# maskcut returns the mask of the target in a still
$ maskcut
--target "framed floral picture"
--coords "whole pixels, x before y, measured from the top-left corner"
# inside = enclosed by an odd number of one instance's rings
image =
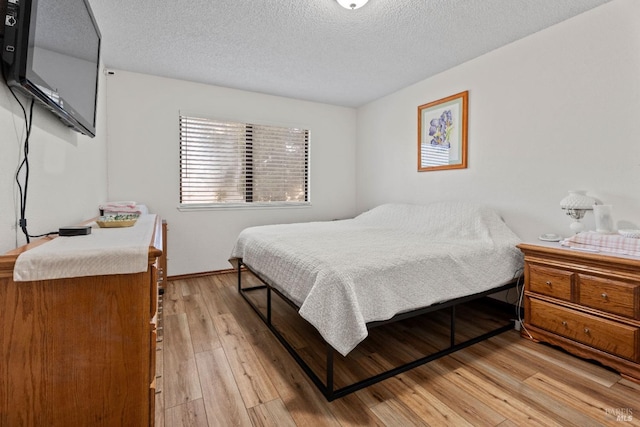
[[[431,171],[449,169],[461,169],[467,167],[467,125],[468,103],[468,90],[460,93],[422,105],[418,106],[418,171]]]

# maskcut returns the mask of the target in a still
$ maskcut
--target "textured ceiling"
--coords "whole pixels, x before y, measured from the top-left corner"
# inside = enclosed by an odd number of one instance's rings
[[[106,67],[351,107],[359,106],[605,3],[611,0],[371,0],[363,7],[354,11],[344,9],[334,0],[89,0],[103,37],[102,59]]]

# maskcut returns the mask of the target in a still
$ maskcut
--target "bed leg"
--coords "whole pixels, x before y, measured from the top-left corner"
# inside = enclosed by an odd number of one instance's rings
[[[242,289],[241,286],[241,276],[242,262],[239,262],[238,265],[237,269],[238,271],[237,280],[238,292],[240,293]]]
[[[326,397],[329,401],[333,400],[334,382],[334,349],[328,344],[326,344],[327,352],[326,370],[327,369],[326,376],[327,374],[326,383]]]
[[[456,310],[455,305],[451,305],[451,310],[450,317],[451,315],[450,322],[450,347],[453,347],[455,344],[455,329],[456,325],[455,324]]]
[[[267,286],[267,324],[271,326],[272,321],[271,320],[272,300],[271,296],[272,298],[271,288]]]

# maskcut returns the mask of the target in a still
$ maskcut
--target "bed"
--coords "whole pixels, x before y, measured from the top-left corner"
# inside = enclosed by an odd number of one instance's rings
[[[463,347],[454,340],[455,305],[462,302],[514,287],[522,270],[522,256],[516,245],[521,241],[495,211],[483,205],[464,202],[437,202],[426,205],[389,204],[379,206],[352,219],[334,221],[273,225],[247,228],[241,232],[229,259],[238,272],[238,289],[328,399],[332,400],[402,371],[396,369],[335,391],[330,376],[334,350],[345,357],[364,340],[373,326],[432,310],[447,308],[452,310],[452,340],[449,353]],[[271,291],[275,293],[298,310],[299,315],[316,328],[327,344],[327,380],[320,380],[278,331],[270,325]],[[259,288],[267,288],[267,313],[263,313],[245,294]],[[242,266],[260,279],[262,285],[247,287],[242,285]],[[436,358],[429,355],[400,368],[405,370]],[[513,326],[507,325],[475,340],[483,339],[509,329]]]

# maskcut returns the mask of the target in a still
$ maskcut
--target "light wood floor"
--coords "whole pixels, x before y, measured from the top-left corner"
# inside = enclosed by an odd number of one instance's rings
[[[235,274],[220,275],[169,282],[163,299],[162,331],[157,353],[158,389],[156,408],[156,425],[160,427],[197,426],[417,426],[431,425],[454,426],[498,426],[531,425],[554,426],[640,425],[640,385],[623,379],[616,373],[543,344],[536,344],[510,331],[335,401],[328,403],[236,290]],[[436,314],[426,319],[412,319],[372,335],[347,358],[336,362],[338,381],[345,381],[438,347],[447,336],[446,318]],[[316,365],[319,342],[314,331],[287,306],[275,304],[275,319],[310,364]],[[469,323],[461,329],[471,334],[494,322],[494,317],[470,310],[458,310],[461,321]]]

